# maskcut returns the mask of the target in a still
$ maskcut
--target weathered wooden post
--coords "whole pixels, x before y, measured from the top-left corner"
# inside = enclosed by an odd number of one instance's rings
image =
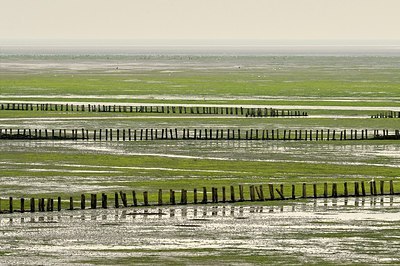
[[[332,197],[335,197],[336,199],[337,195],[337,185],[338,184],[334,183],[332,185]]]
[[[96,209],[97,207],[97,194],[91,194],[91,209]]]
[[[292,200],[293,199],[297,198],[295,196],[295,186],[296,185],[292,184],[292,192],[291,190],[292,194],[291,192],[292,196]]]
[[[225,203],[226,201],[226,189],[224,185],[222,188],[222,202]]]
[[[170,190],[170,203],[171,205],[175,205],[176,204],[175,199],[175,191],[171,189]]]
[[[136,194],[135,190],[132,191],[132,196],[133,206],[137,207],[138,205]]]
[[[122,203],[124,207],[128,207],[127,199],[126,194],[127,193],[123,193],[121,190],[119,193]]]
[[[313,183],[313,197],[316,198],[317,198],[317,184],[315,183]]]
[[[12,213],[13,213],[13,197],[9,197],[9,212]]]
[[[32,198],[30,200],[30,212],[35,212],[35,200],[36,199]]]
[[[22,197],[20,200],[20,207],[21,213],[24,213],[25,211],[25,199]]]
[[[85,204],[86,206],[85,201],[85,195],[83,194],[81,194],[81,209],[85,209]]]
[[[182,189],[181,192],[181,203],[182,205],[186,205],[187,203],[187,191],[186,189]]]
[[[74,206],[73,197],[70,197],[69,202],[69,210],[74,210]]]
[[[231,185],[230,188],[230,196],[231,202],[235,202],[235,197],[234,186]]]
[[[203,196],[202,203],[205,204],[207,203],[207,191],[206,187],[203,187]]]
[[[253,203],[255,200],[255,192],[254,185],[250,185],[249,188],[250,195],[250,199]]]
[[[384,180],[381,180],[380,183],[380,194],[383,195],[384,195]]]
[[[394,193],[393,179],[392,181],[391,179],[389,184],[390,186],[390,195],[393,195]]]
[[[144,206],[149,206],[148,199],[148,193],[149,192],[145,191],[143,193]]]
[[[212,198],[213,202],[214,203],[218,203],[218,190],[217,188],[213,188],[212,192],[213,194]]]
[[[102,208],[105,209],[107,208],[107,195],[104,193],[102,193]]]
[[[275,199],[274,195],[274,191],[273,184],[268,184],[270,196],[270,199],[273,200]]]
[[[302,198],[307,198],[306,183],[303,183],[302,186]]]
[[[57,211],[61,211],[62,205],[61,199],[60,195],[57,199]]]
[[[344,182],[344,196],[347,197],[348,197],[348,189],[347,182]]]
[[[197,194],[197,188],[194,188],[193,193],[193,203],[196,204],[198,203]]]
[[[48,198],[47,200],[46,211],[53,211],[53,207],[54,207],[53,203],[53,199]]]
[[[359,183],[358,182],[354,182],[354,188],[355,196],[358,197],[359,195]]]
[[[159,189],[158,194],[158,204],[160,207],[163,203],[162,194],[162,189]]]
[[[259,200],[264,201],[265,200],[264,196],[263,187],[262,185],[259,185],[259,191],[256,192],[260,195],[257,196],[259,196]]]
[[[239,185],[239,201],[243,202],[244,200],[244,194],[243,185]]]
[[[324,198],[327,198],[328,196],[328,185],[325,181],[324,186]]]
[[[45,210],[45,199],[43,198],[40,199],[41,203],[41,211],[44,212]]]
[[[115,208],[119,208],[119,196],[117,192],[115,192],[114,197]]]
[[[366,196],[366,192],[365,185],[364,181],[361,181],[362,196]]]

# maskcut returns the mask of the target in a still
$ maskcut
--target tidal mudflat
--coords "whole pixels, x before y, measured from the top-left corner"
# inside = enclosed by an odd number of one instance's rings
[[[256,118],[215,115],[201,115],[73,112],[0,110],[0,126],[1,130],[36,129],[128,129],[197,128],[307,130],[367,130],[371,134],[376,130],[399,130],[398,118],[370,118],[379,112],[400,111],[400,64],[397,56],[187,56],[99,55],[95,56],[63,55],[36,56],[1,55],[0,102],[97,104],[211,106],[233,107],[238,106],[288,108],[309,112],[309,117]],[[398,196],[368,196],[355,198],[285,200],[281,202],[269,202],[152,207],[93,209],[71,211],[0,214],[0,264],[174,264],[298,264],[371,264],[398,263],[399,233],[398,210],[400,203]],[[299,141],[207,140],[91,141],[81,140],[20,140],[2,139],[0,143],[0,208],[5,211],[9,197],[78,197],[82,194],[137,190],[151,193],[150,201],[155,202],[157,189],[187,189],[190,193],[195,188],[246,184],[283,184],[286,190],[293,184],[346,182],[393,181],[395,192],[400,191],[399,176],[400,148],[398,140]]]

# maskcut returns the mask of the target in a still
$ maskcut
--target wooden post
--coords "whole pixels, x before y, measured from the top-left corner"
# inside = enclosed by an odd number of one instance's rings
[[[255,200],[255,192],[254,185],[250,185],[249,188],[250,195],[250,199],[253,203]]]
[[[240,202],[244,201],[244,194],[243,185],[239,185],[239,201],[242,201]]]
[[[107,208],[107,195],[104,193],[102,193],[102,208],[105,209]]]
[[[40,200],[40,210],[38,210],[44,212],[45,210],[45,200],[46,199],[42,198]]]
[[[193,203],[196,204],[198,203],[197,194],[197,188],[194,188],[193,193]]]
[[[328,185],[325,181],[324,186],[324,198],[327,198],[328,196]]]
[[[380,194],[383,195],[384,195],[384,180],[381,180],[380,183]]]
[[[359,183],[358,182],[354,182],[354,192],[356,193],[354,193],[357,198],[359,195]]]
[[[273,184],[268,184],[270,196],[271,201],[272,200],[274,200],[274,191]]]
[[[213,187],[212,190],[212,202],[214,203],[218,203],[218,189]]]
[[[163,204],[162,193],[162,189],[159,189],[158,194],[158,205],[162,206],[161,205]]]
[[[74,210],[74,208],[73,197],[70,197],[69,203],[70,207],[69,205],[69,210]]]
[[[45,210],[45,200],[46,199],[42,198],[39,200],[40,206],[40,210],[38,211],[44,212]]]
[[[234,186],[230,186],[230,194],[231,202],[235,202],[235,197]]]
[[[306,184],[307,183],[303,183],[302,186],[302,198],[306,198],[307,197]]]
[[[57,199],[57,211],[61,211],[62,205],[61,199],[60,195]]]
[[[226,189],[224,185],[222,188],[222,202],[225,203],[226,201]]]
[[[47,200],[47,204],[46,211],[53,211],[53,206],[52,201],[53,203],[52,199],[48,198]]]
[[[32,198],[30,200],[30,212],[35,212],[35,200],[36,199]]]
[[[373,182],[372,180],[373,186],[373,195],[375,195],[376,197],[377,193],[376,182],[375,179]]]
[[[170,203],[171,205],[175,205],[176,204],[175,199],[175,191],[171,189],[170,190]]]
[[[92,209],[96,209],[97,207],[97,194],[91,194],[91,207]]]
[[[390,189],[390,195],[393,195],[394,193],[394,191],[393,180],[391,180],[389,181]]]
[[[132,194],[132,196],[133,206],[137,207],[138,205],[137,200],[136,193],[133,189]]]
[[[313,197],[316,198],[317,198],[317,184],[315,183],[313,183]]]
[[[366,196],[365,184],[364,181],[361,181],[362,196]]]
[[[9,212],[12,213],[13,213],[13,197],[9,197]]]
[[[207,191],[206,187],[203,187],[203,196],[202,203],[205,204],[207,203]]]
[[[187,191],[186,189],[182,189],[181,192],[181,204],[186,205],[187,203]]]
[[[114,201],[115,205],[115,208],[119,208],[119,196],[117,192],[116,191],[114,195],[115,195]]]
[[[344,196],[347,197],[348,197],[348,189],[347,182],[344,182]]]
[[[125,192],[124,194],[121,190],[119,193],[119,194],[124,207],[128,207],[127,199],[126,194]]]
[[[144,190],[143,195],[144,206],[149,206],[148,199],[148,193],[149,192],[145,191]]]
[[[262,202],[263,201],[265,200],[264,196],[263,187],[261,184],[259,187],[259,191],[260,195],[259,193],[259,198]]]
[[[81,209],[85,209],[85,195],[83,194],[81,194]]]
[[[20,200],[20,205],[21,213],[24,213],[25,211],[25,200],[26,199],[22,198]]]
[[[292,199],[295,199],[295,186],[296,185],[292,184],[292,194],[291,192],[292,196]]]
[[[335,197],[336,199],[337,195],[337,185],[338,184],[334,183],[332,185],[332,197]]]

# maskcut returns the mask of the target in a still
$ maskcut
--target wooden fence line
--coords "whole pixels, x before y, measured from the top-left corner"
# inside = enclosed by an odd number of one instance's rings
[[[338,131],[329,129],[306,130],[290,129],[228,129],[224,128],[216,129],[209,128],[195,129],[184,128],[140,129],[97,129],[93,130],[83,129],[5,129],[0,128],[0,139],[28,139],[36,140],[40,139],[47,140],[81,140],[104,141],[126,141],[171,140],[283,140],[287,141],[294,140],[304,141],[341,140],[391,139],[400,139],[400,133],[398,129],[390,132],[386,129],[382,130],[373,130],[372,136],[369,130],[359,130],[347,129]]]
[[[222,115],[231,115],[251,117],[274,117],[297,116],[308,116],[307,112],[296,110],[288,110],[269,108],[228,107],[216,106],[172,106],[168,105],[162,106],[157,105],[155,106],[136,106],[122,105],[90,104],[67,104],[45,103],[4,103],[0,105],[0,110],[27,111],[52,111],[75,112],[93,112],[144,113],[175,114],[193,114]]]
[[[202,200],[198,201],[198,191],[195,187],[192,192],[185,189],[164,191],[160,189],[154,194],[158,201],[149,202],[149,191],[142,191],[141,197],[142,201],[139,202],[136,191],[132,190],[132,197],[129,202],[126,192],[120,191],[114,193],[114,204],[110,206],[106,192],[101,194],[100,203],[97,196],[101,193],[90,193],[90,204],[87,203],[86,194],[82,194],[78,202],[80,208],[77,208],[73,197],[64,200],[64,210],[82,210],[88,208],[92,209],[101,208],[105,209],[110,207],[117,208],[148,206],[180,205],[195,204],[209,204],[245,202],[284,200],[320,198],[355,197],[359,197],[385,195],[400,195],[400,193],[394,191],[394,187],[393,180],[386,181],[380,179],[378,191],[377,181],[369,181],[367,185],[365,181],[345,182],[342,183],[342,193],[338,193],[338,183],[314,183],[310,184],[304,183],[300,184],[301,195],[297,197],[296,190],[296,184],[287,185],[281,184],[267,184],[267,187],[260,184],[250,184],[245,194],[245,186],[240,184],[237,191],[234,186],[227,187],[223,186],[219,188],[213,186],[209,192],[206,187],[202,188],[201,196]],[[60,196],[56,199],[51,198],[30,198],[28,203],[24,198],[19,198],[19,209],[15,208],[14,204],[17,200],[12,197],[8,197],[9,208],[5,210],[1,210],[1,202],[8,199],[0,199],[0,213],[27,212],[50,212],[63,210],[63,201]],[[352,193],[348,192],[350,187],[353,187]],[[191,194],[191,202],[187,194]],[[165,200],[169,195],[169,201]]]

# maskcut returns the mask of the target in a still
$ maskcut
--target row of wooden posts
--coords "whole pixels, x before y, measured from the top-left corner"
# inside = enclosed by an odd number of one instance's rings
[[[395,111],[389,111],[387,112],[382,112],[375,115],[372,115],[371,118],[400,118],[400,110],[399,112]]]
[[[175,128],[155,129],[101,129],[97,130],[79,129],[0,129],[0,139],[31,139],[68,140],[121,141],[128,141],[168,139],[173,140],[195,139],[214,140],[307,140],[311,141],[316,140],[360,140],[369,139],[368,130],[340,130],[340,131],[328,129],[312,130],[290,130],[274,129],[270,130],[264,129],[251,129],[247,130],[243,129],[191,129],[187,128],[179,129]],[[372,139],[400,139],[399,129],[389,133],[386,129],[384,130],[373,130]]]
[[[43,103],[4,103],[0,105],[0,110],[40,111],[58,111],[75,112],[107,112],[142,113],[183,114],[192,114],[235,115],[239,115],[249,117],[270,117],[293,116],[307,116],[307,112],[296,110],[283,110],[271,108],[259,108],[237,107],[205,106],[137,106],[121,105],[79,104],[65,104]]]
[[[212,187],[211,192],[211,199],[205,186],[200,192],[196,188],[191,191],[192,197],[192,202],[188,201],[188,190],[184,189],[180,190],[180,199],[177,199],[175,190],[169,190],[169,200],[164,202],[163,190],[159,189],[157,193],[157,202],[149,203],[149,191],[143,191],[142,197],[143,201],[139,202],[136,191],[131,191],[132,195],[131,202],[128,202],[127,194],[121,191],[114,194],[113,205],[114,208],[127,207],[150,206],[198,204],[219,203],[231,203],[249,201],[283,200],[292,199],[305,198],[355,197],[385,195],[394,195],[400,193],[395,193],[393,181],[389,180],[389,187],[388,192],[385,185],[385,181],[381,179],[378,192],[376,181],[369,181],[369,186],[363,181],[353,183],[354,187],[353,193],[349,193],[350,182],[343,182],[343,193],[338,194],[338,183],[331,183],[329,192],[327,183],[323,183],[323,194],[318,194],[318,183],[312,183],[312,195],[307,189],[308,185],[302,182],[301,189],[301,197],[296,196],[296,185],[291,183],[291,195],[285,195],[283,183],[279,185],[267,184],[268,190],[264,189],[263,185],[249,185],[246,195],[244,185],[238,185],[237,191],[234,186],[230,186],[228,191],[224,185],[222,188]],[[14,198],[9,196],[9,209],[3,211],[0,209],[0,213],[12,213],[16,211],[23,212],[30,211],[28,212],[61,211],[62,209],[62,198],[57,196],[55,209],[53,198],[48,198],[47,201],[43,198],[36,199],[31,197],[29,201],[30,208],[25,210],[25,199],[20,197],[20,210],[14,210]],[[95,209],[99,207],[104,209],[109,207],[108,195],[102,192],[99,206],[98,194],[90,194],[90,208]],[[86,195],[82,194],[80,198],[80,209],[86,209],[87,205]],[[68,210],[72,210],[76,209],[73,197],[70,196]],[[269,197],[264,197],[266,192]],[[0,207],[2,202],[0,198]]]

